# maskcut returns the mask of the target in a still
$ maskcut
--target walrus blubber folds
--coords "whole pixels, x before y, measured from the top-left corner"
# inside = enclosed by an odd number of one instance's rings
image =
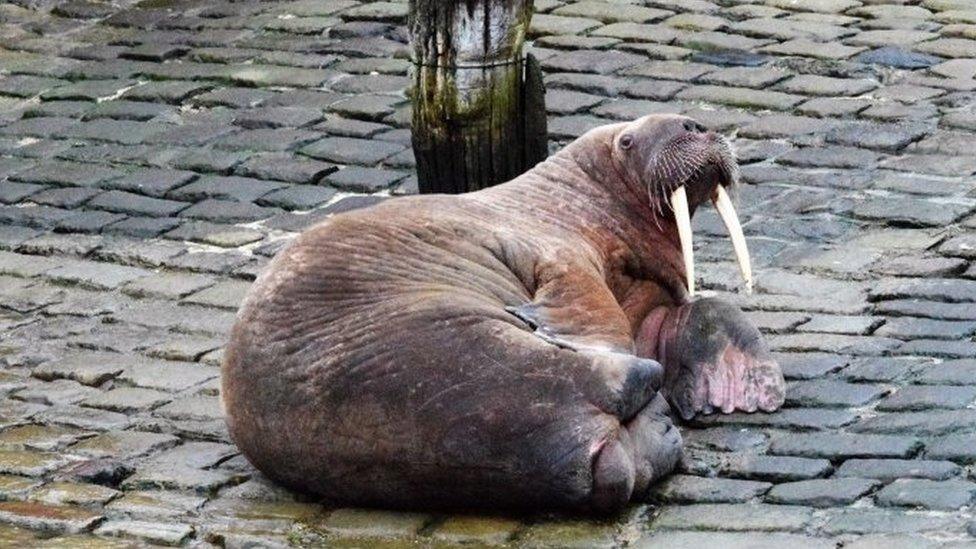
[[[276,257],[253,286],[238,315],[223,367],[223,393],[231,435],[249,460],[273,480],[338,504],[417,508],[434,507],[613,510],[644,496],[652,482],[672,471],[681,455],[681,437],[669,418],[670,408],[685,419],[699,413],[774,410],[784,402],[784,378],[757,331],[737,308],[716,299],[694,299],[691,215],[700,204],[713,199],[728,227],[744,277],[752,281],[743,235],[726,189],[736,183],[737,165],[726,141],[689,118],[668,115],[596,128],[525,174],[505,184],[467,195],[405,197],[333,217],[306,231]]]

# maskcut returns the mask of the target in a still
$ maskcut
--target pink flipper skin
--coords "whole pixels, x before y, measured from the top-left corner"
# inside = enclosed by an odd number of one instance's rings
[[[683,419],[687,420],[699,413],[709,414],[718,411],[729,413],[737,410],[751,413],[757,411],[771,412],[782,406],[785,396],[785,384],[781,370],[769,352],[760,334],[739,309],[718,299],[706,297],[675,308],[657,308],[645,318],[637,335],[637,355],[656,359],[664,365],[665,373],[663,392],[673,407]]]

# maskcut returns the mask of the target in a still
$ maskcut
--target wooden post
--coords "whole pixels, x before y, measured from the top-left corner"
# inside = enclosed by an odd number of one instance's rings
[[[472,191],[512,179],[545,158],[548,154],[544,91],[539,65],[532,56],[523,57],[522,48],[533,10],[533,0],[410,0],[409,26],[414,67],[412,136],[420,193],[458,193]]]

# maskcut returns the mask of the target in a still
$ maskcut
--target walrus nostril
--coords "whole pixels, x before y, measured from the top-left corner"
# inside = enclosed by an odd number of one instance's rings
[[[707,133],[707,128],[701,124],[696,121],[690,119],[683,122],[683,126],[686,131],[694,133]]]
[[[594,511],[607,514],[617,511],[624,507],[630,499],[634,489],[636,478],[635,466],[631,457],[633,452],[628,450],[619,438],[615,438],[603,447],[596,456],[593,465],[593,484],[591,498],[591,504]]]

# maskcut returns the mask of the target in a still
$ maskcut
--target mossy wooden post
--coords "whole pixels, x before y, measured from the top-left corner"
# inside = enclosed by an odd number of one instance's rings
[[[410,0],[409,24],[414,70],[412,135],[420,193],[458,193],[472,191],[509,180],[529,169],[548,155],[543,85],[539,65],[532,56],[523,57],[522,47],[532,14],[533,0]]]

